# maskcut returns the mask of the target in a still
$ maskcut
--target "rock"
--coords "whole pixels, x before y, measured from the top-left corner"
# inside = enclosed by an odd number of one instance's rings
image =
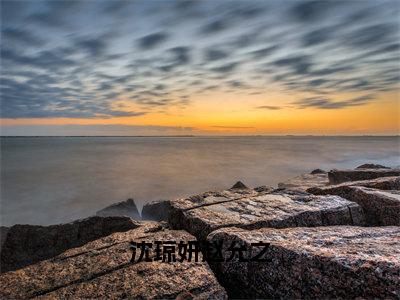
[[[139,220],[141,219],[136,205],[133,199],[128,199],[128,200],[116,203],[106,207],[103,209],[96,212],[96,215],[99,216],[105,217],[112,216],[127,216],[135,220]]]
[[[294,178],[288,180],[284,182],[278,184],[278,187],[282,189],[288,189],[292,190],[305,191],[309,188],[314,187],[325,186],[329,184],[328,177],[329,176],[325,173],[316,173],[312,174],[303,174]]]
[[[358,169],[389,169],[391,168],[382,165],[370,163],[365,163],[367,164],[363,164],[355,168]]]
[[[398,299],[400,295],[400,227],[375,227],[334,226],[328,227],[274,229],[266,228],[251,231],[235,228],[225,228],[215,231],[209,235],[208,240],[214,242],[223,241],[224,256],[225,260],[233,253],[227,249],[233,241],[248,248],[248,252],[244,252],[244,258],[254,257],[262,248],[250,244],[263,242],[270,243],[264,258],[269,261],[261,262],[239,262],[237,253],[232,261],[220,263],[210,263],[213,270],[231,298],[293,299]]]
[[[140,224],[127,217],[101,217],[96,216],[70,223],[48,226],[26,225],[15,225],[9,228],[6,238],[1,249],[1,272],[5,272],[18,269],[37,262],[57,255],[68,249],[81,246],[91,241],[119,231],[126,231],[140,226]]]
[[[157,231],[159,224],[152,222],[148,222],[141,227],[122,233],[115,233],[106,237],[93,241],[81,247],[71,249],[55,257],[24,268],[20,270],[6,273],[0,276],[0,299],[23,299],[39,297],[46,299],[142,299],[187,299],[188,295],[196,299],[227,299],[225,290],[220,286],[207,263],[201,261],[201,254],[199,262],[164,262],[160,261],[144,262],[137,262],[138,253],[134,263],[129,262],[133,253],[129,250],[130,241],[140,242],[169,241],[192,241],[196,239],[186,232],[162,229]],[[154,259],[154,251],[151,251],[149,257]]]
[[[309,173],[312,174],[324,174],[328,173],[324,170],[318,168],[313,170]]]
[[[160,200],[162,201],[157,201],[145,204],[143,207],[141,216],[143,220],[164,221],[168,220],[169,213],[170,209],[170,201],[168,200]]]
[[[340,184],[334,185],[330,185],[322,187],[315,187],[307,189],[307,192],[312,194],[321,195],[333,194],[336,195],[335,191],[343,187],[348,186],[359,186],[377,189],[382,190],[400,190],[400,177],[396,176],[391,177],[382,177],[374,179],[369,180],[365,180],[345,182]]]
[[[248,187],[240,181],[236,182],[231,188],[232,189],[248,189]]]
[[[171,201],[171,211],[169,222],[173,228],[186,230],[194,235],[200,240],[204,240],[209,233],[219,228],[234,226],[247,229],[253,229],[265,227],[279,228],[301,226],[314,226],[348,224],[361,225],[364,221],[363,209],[357,204],[336,196],[291,195],[286,193],[258,193],[253,190],[243,195],[218,193],[208,193],[187,198]]]
[[[350,181],[368,180],[383,177],[400,176],[400,169],[357,169],[353,170],[332,170],[328,172],[329,184],[337,184]]]
[[[341,185],[333,186],[322,189],[312,189],[313,193],[320,195],[325,195],[329,194],[333,195],[337,195],[359,204],[364,209],[367,224],[373,226],[382,226],[395,225],[400,226],[400,193],[397,191],[384,191],[363,187],[347,185]],[[398,179],[391,181],[396,183],[398,188]]]
[[[267,186],[263,185],[265,186],[261,186],[254,188],[254,191],[259,192],[269,193],[273,191],[274,190],[275,190],[274,188]]]
[[[1,248],[4,243],[7,237],[8,232],[10,228],[5,226],[0,226],[0,246]]]

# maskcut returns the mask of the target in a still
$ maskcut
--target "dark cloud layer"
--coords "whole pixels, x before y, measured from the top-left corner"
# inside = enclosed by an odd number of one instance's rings
[[[294,102],[291,108],[341,109],[366,105],[377,100],[376,93],[398,89],[400,52],[399,33],[400,2],[392,0],[336,1],[127,1],[16,1],[2,0],[1,5],[2,28],[1,33],[1,117],[6,118],[104,118],[145,115],[155,111],[165,112],[171,107],[185,107],[191,103],[192,95],[220,90],[228,93],[267,94],[272,89],[279,89],[296,98],[300,92],[306,92],[311,96]],[[287,105],[271,105],[267,104],[255,108],[266,111],[284,109]]]
[[[150,34],[142,37],[138,40],[139,47],[143,49],[151,49],[156,47],[168,39],[168,34],[164,32],[159,32],[157,33]]]
[[[371,95],[362,96],[346,100],[340,101],[334,101],[328,98],[309,98],[303,99],[293,103],[300,108],[308,108],[313,107],[311,108],[330,109],[340,109],[348,107],[359,106],[363,105],[373,100],[375,98]]]

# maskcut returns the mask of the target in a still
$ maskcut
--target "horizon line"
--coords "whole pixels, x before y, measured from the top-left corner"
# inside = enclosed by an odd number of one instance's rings
[[[379,134],[375,135],[375,134],[346,135],[337,134],[335,135],[323,134],[318,135],[310,134],[273,134],[265,135],[261,134],[245,135],[1,135],[0,133],[0,138],[40,138],[47,137],[52,138],[75,137],[87,138],[94,137],[154,137],[190,137],[400,137],[400,134],[395,135],[391,134],[387,135]]]

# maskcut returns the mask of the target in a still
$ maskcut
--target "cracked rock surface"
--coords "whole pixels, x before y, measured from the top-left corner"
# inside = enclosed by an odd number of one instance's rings
[[[320,187],[314,187],[307,189],[308,194],[309,193],[323,195],[332,193],[333,194],[337,194],[333,191],[339,190],[344,187],[351,186],[359,186],[377,189],[382,190],[400,190],[400,176],[393,176],[391,177],[383,177],[369,180],[365,180],[345,182],[340,184],[335,185],[331,185]]]
[[[139,227],[139,223],[127,217],[101,217],[96,216],[68,223],[47,226],[31,225],[15,225],[2,232],[7,232],[1,247],[1,272],[5,272],[17,269],[25,266],[57,255],[68,249],[84,245],[86,243],[119,231],[125,231]]]
[[[224,241],[224,248],[228,247],[232,241],[248,247],[252,257],[260,250],[250,244],[262,241],[271,243],[264,257],[270,261],[264,262],[239,262],[237,253],[233,261],[222,263],[213,263],[212,266],[217,276],[230,294],[237,298],[272,298],[295,299],[350,299],[359,297],[369,299],[375,298],[398,299],[400,295],[400,227],[368,227],[346,226],[332,226],[328,227],[303,227],[280,229],[264,228],[250,231],[237,228],[224,228],[213,232],[208,236],[209,241]],[[230,251],[224,254],[230,256]]]
[[[164,229],[159,223],[147,222],[138,228],[124,232],[119,232],[91,242],[81,247],[73,248],[55,257],[21,269],[0,275],[0,299],[17,299],[34,298],[55,299],[108,298],[119,299],[123,298],[138,299],[172,299],[189,297],[199,299],[226,299],[226,292],[218,283],[207,263],[203,262],[179,262],[171,263],[158,261],[130,263],[131,253],[129,249],[129,242],[133,240],[140,242],[169,241],[173,240],[192,241],[194,237],[186,232]]]
[[[282,193],[257,192],[253,190],[243,190],[240,194],[227,191],[212,193],[211,192],[171,202],[171,211],[169,222],[174,228],[187,230],[201,240],[205,239],[209,233],[219,228],[234,226],[247,229],[255,229],[265,227],[283,228],[300,226],[345,225],[362,225],[364,221],[364,216],[361,206],[337,196],[316,196],[304,194],[286,194],[284,190]]]
[[[365,187],[348,185],[337,185],[322,189],[313,189],[312,192],[319,195],[325,195],[329,194],[337,195],[359,204],[363,209],[365,213],[366,223],[373,226],[384,226],[393,225],[400,226],[400,192],[397,190],[378,190]]]

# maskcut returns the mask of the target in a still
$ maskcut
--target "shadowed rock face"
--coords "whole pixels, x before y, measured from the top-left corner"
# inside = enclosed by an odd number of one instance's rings
[[[218,193],[209,193],[171,202],[171,211],[169,222],[174,228],[185,229],[201,240],[205,239],[210,232],[219,228],[234,226],[247,229],[253,229],[267,227],[282,228],[300,226],[314,226],[348,224],[363,225],[364,217],[361,207],[355,203],[336,196],[323,196],[278,194],[258,193],[253,190],[239,195],[222,192]]]
[[[400,176],[400,169],[356,169],[354,170],[332,170],[328,172],[329,182],[331,184],[339,184],[345,182],[351,181],[368,180],[377,178],[381,177]]]
[[[284,182],[278,184],[278,187],[283,189],[287,189],[301,191],[306,191],[308,188],[315,187],[325,186],[329,184],[328,176],[326,172],[324,173],[319,172],[313,173],[313,172],[309,174],[303,174],[299,176],[295,177]]]
[[[237,253],[233,261],[222,263],[215,263],[211,265],[217,276],[232,297],[241,298],[319,299],[336,298],[348,299],[361,298],[398,299],[400,295],[400,227],[380,227],[333,226],[329,227],[275,229],[265,228],[251,231],[235,228],[225,228],[215,231],[209,235],[208,240],[212,242],[223,240],[224,250],[234,242],[247,246],[252,258],[261,248],[252,247],[251,243],[262,241],[270,244],[265,257],[269,262],[239,262]],[[225,251],[225,260],[232,252]]]
[[[337,195],[359,204],[364,209],[367,224],[374,226],[384,226],[393,225],[400,226],[400,192],[393,190],[383,191],[364,187],[341,184],[342,185],[333,186],[321,189],[315,189],[309,190],[318,195],[325,195],[329,194],[333,195]],[[374,184],[378,182],[380,186],[386,187],[390,186],[395,187],[398,191],[399,187],[398,178],[390,178],[385,181],[383,179],[375,180]],[[369,185],[374,181],[370,181],[365,185]]]
[[[91,217],[86,219],[80,220],[70,223],[47,226],[25,225],[15,225],[9,228],[1,248],[1,272],[5,272],[18,269],[30,264],[55,256],[72,247],[77,247],[94,240],[108,235],[115,232],[130,230],[139,226],[139,224],[127,217]]]
[[[319,169],[315,169],[311,171],[310,174],[326,174],[327,172],[325,170]]]
[[[389,169],[391,168],[382,165],[369,163],[365,163],[367,164],[363,164],[355,168],[358,169]]]
[[[196,239],[184,231],[173,231],[159,228],[159,224],[149,222],[138,228],[122,233],[115,233],[107,237],[88,243],[82,247],[71,249],[51,259],[29,266],[17,271],[2,274],[0,278],[0,299],[19,299],[40,296],[46,299],[74,299],[91,298],[104,299],[108,298],[119,299],[123,298],[134,299],[173,299],[190,295],[197,299],[226,299],[226,292],[217,282],[207,263],[203,262],[181,262],[171,263],[158,261],[130,263],[131,253],[129,249],[129,242],[133,240],[139,242],[170,241],[174,240],[191,241]]]
[[[248,188],[245,184],[240,181],[236,182],[231,188],[232,189],[246,189]]]
[[[101,210],[96,212],[96,215],[99,216],[105,217],[112,216],[127,216],[135,220],[140,220],[141,218],[136,205],[133,199],[128,199],[128,200],[116,203],[109,206]]]
[[[143,207],[142,212],[142,216],[141,216],[143,220],[164,221],[166,221],[168,218],[170,210],[170,201],[168,200],[164,200],[160,201],[157,201],[145,204]]]

